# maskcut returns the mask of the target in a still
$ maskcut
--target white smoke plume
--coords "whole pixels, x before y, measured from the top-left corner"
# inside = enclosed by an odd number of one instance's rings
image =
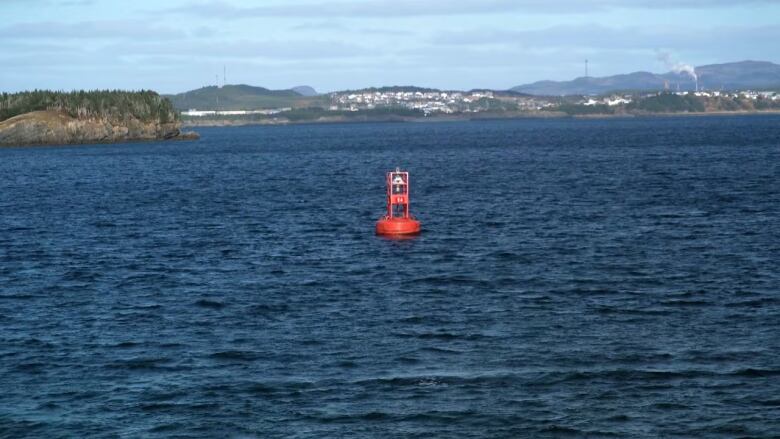
[[[678,62],[673,61],[670,54],[667,52],[658,52],[657,56],[659,61],[663,62],[665,66],[675,73],[685,73],[689,75],[693,80],[698,82],[698,77],[693,66],[684,63]]]

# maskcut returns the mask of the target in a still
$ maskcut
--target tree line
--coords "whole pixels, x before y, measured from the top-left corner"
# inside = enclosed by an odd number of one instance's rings
[[[65,92],[59,91],[35,90],[16,93],[0,93],[0,121],[28,112],[46,110],[63,112],[75,118],[86,118],[95,117],[118,121],[134,118],[144,122],[150,122],[169,123],[178,120],[178,114],[169,100],[150,90],[134,91],[108,90],[80,91]]]

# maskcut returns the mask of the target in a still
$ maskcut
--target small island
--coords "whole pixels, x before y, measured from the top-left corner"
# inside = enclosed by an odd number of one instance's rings
[[[182,132],[179,116],[170,101],[153,91],[84,91],[64,92],[38,90],[26,92],[0,94],[0,146],[52,145],[128,142],[133,141],[178,140],[198,139],[198,135],[193,132]]]

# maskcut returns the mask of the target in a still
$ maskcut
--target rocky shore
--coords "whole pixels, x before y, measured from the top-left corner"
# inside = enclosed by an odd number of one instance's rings
[[[134,118],[128,118],[123,121],[117,121],[92,117],[84,118],[75,118],[63,112],[51,111],[35,111],[10,118],[0,122],[0,146],[51,145],[128,142],[133,141],[180,140],[193,140],[199,138],[198,134],[193,132],[181,132],[181,122],[164,123],[140,121]]]

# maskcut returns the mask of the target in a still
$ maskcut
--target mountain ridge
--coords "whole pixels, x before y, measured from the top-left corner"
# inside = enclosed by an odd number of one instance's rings
[[[695,68],[696,79],[690,74],[683,72],[656,73],[640,71],[601,77],[579,77],[569,81],[544,80],[517,86],[507,90],[489,90],[495,93],[532,96],[586,96],[625,92],[690,91],[698,89],[734,90],[761,89],[780,90],[780,65],[766,61],[745,60],[745,61],[703,65]],[[179,112],[190,109],[244,110],[291,108],[322,107],[329,104],[329,96],[333,93],[418,91],[422,92],[443,91],[435,88],[412,86],[391,86],[369,87],[353,90],[344,90],[320,94],[310,86],[297,86],[289,89],[277,90],[243,84],[219,86],[209,86],[181,93],[165,95]],[[470,91],[483,91],[487,89],[479,88]]]
[[[670,72],[660,74],[642,71],[600,77],[579,77],[569,81],[556,81],[544,80],[513,87],[509,90],[534,95],[556,96],[565,95],[594,95],[624,91],[659,91],[667,87],[672,90],[693,91],[697,88],[697,82],[690,74]],[[745,61],[703,65],[694,68],[698,79],[698,88],[731,90],[764,87],[780,87],[780,65],[766,61],[745,60]]]

